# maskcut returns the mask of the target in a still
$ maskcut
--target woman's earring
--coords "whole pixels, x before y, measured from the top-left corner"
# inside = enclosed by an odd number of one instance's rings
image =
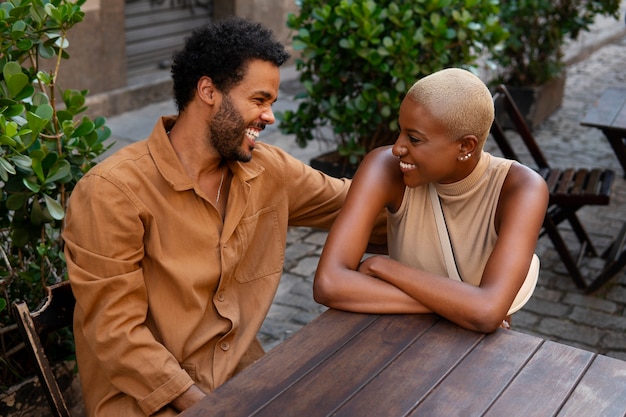
[[[471,153],[468,153],[468,154],[461,156],[460,155],[457,159],[460,161],[464,161],[463,162],[468,160],[471,156]]]

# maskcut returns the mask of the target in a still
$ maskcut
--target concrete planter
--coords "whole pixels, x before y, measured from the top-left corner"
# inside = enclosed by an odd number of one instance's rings
[[[538,128],[542,122],[555,112],[561,105],[563,101],[566,77],[564,73],[562,76],[551,80],[542,86],[522,87],[507,86],[508,89],[531,130]],[[499,122],[506,128],[512,128],[512,124],[508,117],[502,117],[498,116]]]
[[[310,160],[310,166],[335,178],[352,178],[356,172],[357,166],[351,165],[346,158],[339,155],[337,151],[332,151],[315,157]]]

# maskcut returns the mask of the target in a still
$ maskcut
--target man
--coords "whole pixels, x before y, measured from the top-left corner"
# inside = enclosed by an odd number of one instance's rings
[[[186,409],[264,353],[256,337],[276,292],[283,265],[287,228],[291,225],[329,228],[345,198],[350,181],[334,179],[317,172],[274,146],[255,143],[265,126],[275,122],[271,107],[278,97],[280,67],[289,57],[283,46],[274,40],[270,32],[257,24],[234,18],[195,30],[174,60],[172,70],[178,117],[162,117],[147,140],[126,147],[95,167],[79,183],[72,194],[64,233],[69,276],[77,302],[74,323],[78,364],[88,416],[173,415]]]

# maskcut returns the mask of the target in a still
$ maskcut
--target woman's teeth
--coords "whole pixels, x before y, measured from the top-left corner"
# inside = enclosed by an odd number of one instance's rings
[[[416,167],[414,164],[410,164],[400,161],[400,167],[403,169],[407,170],[412,169]]]

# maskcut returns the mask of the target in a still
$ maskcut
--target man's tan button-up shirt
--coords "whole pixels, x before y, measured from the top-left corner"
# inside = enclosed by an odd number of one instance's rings
[[[249,163],[229,163],[233,176],[224,220],[185,172],[170,143],[166,132],[174,123],[174,118],[162,118],[147,140],[126,147],[95,167],[79,182],[71,196],[64,234],[69,275],[76,298],[75,329],[77,356],[87,411],[90,416],[134,416],[146,414],[175,415],[167,404],[195,383],[206,392],[212,390],[264,353],[256,337],[270,307],[282,273],[288,225],[329,228],[343,202],[350,182],[325,176],[273,146],[258,144]]]

